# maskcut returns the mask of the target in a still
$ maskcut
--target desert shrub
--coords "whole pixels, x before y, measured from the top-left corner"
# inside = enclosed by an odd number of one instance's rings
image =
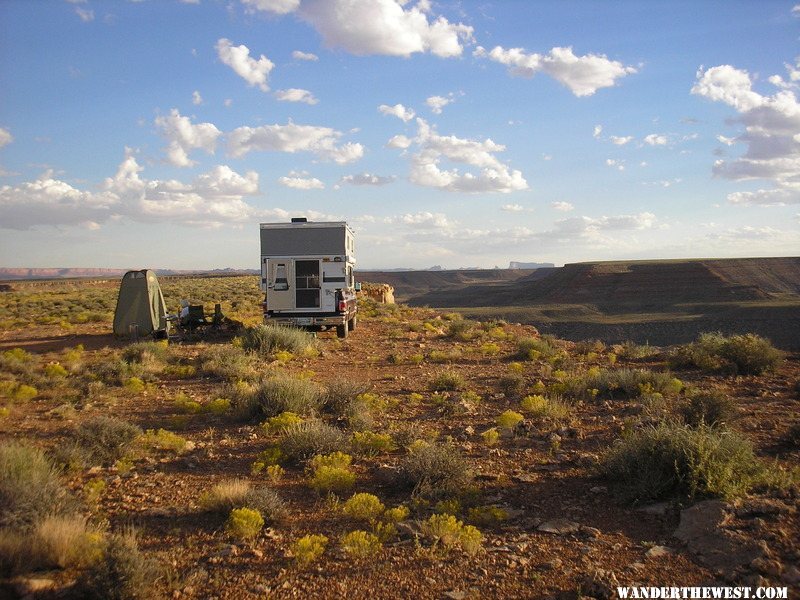
[[[694,427],[704,424],[711,426],[721,426],[728,422],[735,414],[735,406],[731,398],[719,391],[714,390],[696,393],[690,396],[680,408],[681,415],[687,425]]]
[[[155,563],[144,556],[139,549],[135,533],[131,529],[120,533],[116,533],[109,536],[102,558],[92,565],[85,573],[79,586],[86,597],[101,600],[134,600],[151,597],[158,573]]]
[[[52,363],[48,363],[44,368],[45,374],[48,378],[54,379],[58,379],[67,377],[69,373],[66,368],[56,361]]]
[[[205,375],[231,381],[252,379],[258,373],[257,360],[253,355],[246,352],[241,348],[231,345],[213,345],[203,350],[198,357],[200,371]]]
[[[473,323],[469,321],[460,318],[455,320],[451,320],[448,324],[446,332],[446,336],[461,341],[467,341],[473,339],[477,335],[473,331]]]
[[[472,473],[467,462],[458,450],[454,446],[424,443],[413,446],[409,453],[401,463],[399,472],[401,481],[413,487],[415,495],[433,498],[456,495],[472,482]]]
[[[334,452],[330,454],[314,456],[308,465],[311,475],[309,483],[316,491],[321,492],[340,493],[352,487],[355,483],[356,475],[350,470],[351,456],[340,452]]]
[[[791,426],[787,432],[785,439],[786,443],[793,449],[800,449],[800,421]]]
[[[459,547],[470,555],[476,554],[480,549],[483,536],[474,526],[465,525],[454,516],[449,514],[437,514],[431,516],[427,521],[423,522],[421,528],[424,535],[432,540],[435,545],[441,544],[446,548]]]
[[[352,518],[371,522],[375,521],[383,514],[385,507],[378,497],[372,494],[366,493],[356,493],[342,505],[342,512]]]
[[[240,540],[255,538],[264,526],[264,520],[259,511],[249,508],[238,508],[231,511],[225,525],[226,531],[234,538]]]
[[[650,346],[649,344],[641,345],[631,341],[627,341],[623,343],[613,346],[615,356],[626,359],[633,360],[648,358],[658,354],[662,351],[658,347]]]
[[[461,389],[465,386],[465,382],[462,376],[457,371],[442,371],[433,377],[429,383],[429,389],[432,391],[455,391]]]
[[[0,370],[21,375],[27,375],[31,374],[35,363],[33,355],[21,348],[16,347],[11,349],[0,352]]]
[[[66,489],[60,480],[58,471],[50,460],[41,450],[14,442],[0,443],[0,526],[21,529],[27,529],[33,526],[46,516],[63,513],[68,509],[71,503]]]
[[[375,555],[381,550],[382,546],[380,539],[375,534],[360,530],[354,530],[341,537],[341,546],[345,553],[356,558],[364,558]]]
[[[247,495],[250,491],[250,484],[247,480],[233,479],[224,480],[214,485],[210,491],[204,493],[200,496],[199,503],[204,510],[223,514],[228,513],[234,508],[244,506]]]
[[[248,490],[242,501],[242,505],[258,511],[265,521],[276,523],[283,521],[288,516],[288,510],[285,502],[276,491],[266,486],[258,486]]]
[[[775,348],[769,340],[754,334],[735,335],[727,337],[720,333],[703,333],[695,342],[677,347],[670,356],[670,363],[673,368],[695,367],[704,371],[746,375],[758,375],[775,369],[783,359],[783,353]]]
[[[294,459],[307,458],[319,454],[326,454],[343,450],[347,447],[347,438],[341,431],[316,419],[310,419],[288,428],[283,434],[280,440],[280,447],[287,457]]]
[[[563,391],[577,398],[593,398],[614,399],[637,398],[643,395],[658,393],[665,395],[673,395],[679,392],[683,388],[683,384],[666,372],[658,372],[645,369],[599,369],[595,367],[581,375],[567,379],[563,384]]]
[[[283,350],[295,353],[301,353],[316,347],[316,339],[308,332],[298,328],[276,325],[263,325],[248,327],[243,330],[241,336],[241,346],[246,351],[256,353],[263,356],[267,356],[277,351]]]
[[[182,413],[189,414],[196,414],[202,412],[202,406],[200,402],[191,399],[188,395],[183,392],[179,392],[174,399],[173,403],[176,410]]]
[[[509,515],[507,511],[497,506],[488,505],[486,506],[480,506],[472,507],[468,510],[467,519],[472,524],[489,527],[494,527],[508,519]]]
[[[537,360],[541,358],[547,359],[559,353],[559,349],[555,346],[547,339],[543,338],[524,337],[517,340],[516,352],[515,357],[521,360]]]
[[[363,382],[355,380],[338,378],[332,381],[326,385],[321,398],[321,406],[324,411],[337,416],[344,416],[350,405],[359,395],[368,391],[369,385]]]
[[[163,429],[153,430],[147,430],[147,431],[135,440],[137,446],[145,451],[151,451],[155,450],[160,451],[171,452],[179,454],[186,450],[188,443],[186,439],[172,432]]]
[[[497,428],[493,427],[481,433],[481,437],[485,445],[489,447],[495,446],[499,441],[500,435]]]
[[[657,426],[635,431],[618,441],[604,456],[602,468],[607,477],[618,484],[623,499],[635,502],[645,502],[677,497],[693,499],[697,497],[714,497],[731,498],[740,496],[753,487],[768,480],[769,476],[766,468],[756,458],[750,443],[733,432],[712,429],[705,425],[693,428],[671,422],[663,422]]]
[[[84,421],[76,427],[73,436],[75,442],[84,455],[86,460],[95,464],[107,465],[123,457],[131,448],[133,443],[142,433],[141,429],[125,421],[113,417],[97,416]]]
[[[285,412],[290,412],[300,415],[310,415],[320,408],[320,388],[314,383],[305,379],[298,379],[286,376],[282,376],[263,380],[257,385],[252,395],[247,399],[245,404],[238,407],[243,414],[249,414],[250,418],[257,417],[266,418],[275,416]]]
[[[259,453],[251,468],[251,473],[255,475],[259,473],[268,467],[278,465],[286,457],[279,447],[270,447]]]
[[[61,568],[74,567],[82,568],[90,565],[100,559],[103,553],[103,538],[100,532],[88,525],[86,517],[75,514],[48,516],[37,526],[32,539],[32,549],[37,556],[27,557],[36,565],[42,567],[57,567]]]
[[[519,405],[521,409],[535,418],[543,418],[555,420],[566,420],[572,415],[572,407],[568,404],[557,398],[547,398],[541,395],[530,395],[523,398]]]
[[[514,396],[520,393],[523,389],[525,385],[525,379],[521,375],[515,374],[509,374],[501,377],[498,382],[498,386],[501,392],[502,392],[507,396]]]
[[[398,523],[407,519],[410,515],[410,511],[408,507],[404,506],[399,506],[392,508],[386,509],[383,515],[383,520],[389,523]]]
[[[328,538],[323,535],[310,534],[299,538],[291,547],[291,553],[294,557],[296,562],[303,566],[310,564],[320,558],[324,552],[328,542]]]
[[[201,411],[205,413],[216,415],[221,415],[230,411],[231,407],[231,401],[225,398],[216,398],[207,402],[201,406]]]
[[[366,456],[372,456],[393,451],[396,447],[390,434],[386,433],[382,434],[365,431],[356,431],[351,440],[351,446],[356,453]]]
[[[501,430],[512,431],[524,420],[524,416],[516,411],[506,410],[496,418],[497,425]]]
[[[293,426],[303,422],[303,418],[292,412],[286,411],[268,419],[262,426],[265,432],[269,434],[278,434]]]

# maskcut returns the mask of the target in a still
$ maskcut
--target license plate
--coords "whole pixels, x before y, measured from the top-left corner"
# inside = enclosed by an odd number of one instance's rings
[[[297,325],[302,326],[308,326],[313,324],[313,318],[307,317],[303,318],[296,318],[295,321]]]

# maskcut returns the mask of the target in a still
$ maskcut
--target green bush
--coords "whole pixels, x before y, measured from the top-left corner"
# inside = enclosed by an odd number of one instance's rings
[[[49,515],[62,514],[70,508],[71,502],[66,489],[60,480],[57,469],[41,450],[14,442],[0,443],[0,526],[19,529],[28,529],[35,526],[39,521]]]
[[[559,353],[559,349],[555,346],[546,338],[522,337],[517,342],[517,347],[515,357],[521,360],[536,360],[541,358],[546,359],[554,356]]]
[[[201,371],[204,375],[230,381],[253,379],[258,372],[258,362],[256,358],[241,348],[227,344],[225,345],[214,345],[202,350],[198,358]]]
[[[735,406],[731,398],[719,391],[707,391],[696,393],[690,396],[680,409],[684,422],[688,425],[695,427],[705,424],[711,426],[721,426],[728,422],[735,414]]]
[[[364,432],[356,431],[352,436],[351,444],[355,452],[364,456],[373,456],[393,451],[396,447],[390,434],[382,434],[365,431]]]
[[[498,428],[508,431],[513,431],[524,419],[523,415],[514,411],[507,410],[497,417],[496,421]]]
[[[663,395],[674,395],[681,391],[683,385],[681,381],[674,378],[669,373],[652,371],[645,369],[630,369],[626,368],[609,370],[593,368],[581,375],[567,379],[563,385],[565,392],[577,398],[622,399],[630,399],[654,393],[659,393]]]
[[[319,454],[327,454],[346,449],[348,444],[345,434],[317,419],[310,419],[286,429],[280,440],[280,446],[283,452],[291,459],[307,458]]]
[[[740,496],[755,486],[769,481],[770,474],[764,465],[757,460],[749,442],[733,432],[714,429],[702,424],[696,428],[664,421],[657,426],[635,431],[618,441],[604,456],[602,466],[604,473],[611,481],[616,482],[624,499],[634,502],[641,503],[672,498],[720,497],[728,499]]]
[[[124,349],[122,353],[123,360],[130,363],[166,362],[171,356],[171,350],[166,342],[144,341],[131,344]]]
[[[447,548],[459,547],[470,555],[476,554],[480,549],[483,536],[474,526],[464,524],[451,514],[438,514],[432,516],[426,521],[422,523],[422,531],[424,535],[433,541],[435,545],[440,544]]]
[[[523,376],[516,374],[509,374],[501,377],[498,382],[498,386],[501,392],[502,392],[507,396],[516,396],[523,390],[526,382]]]
[[[380,539],[375,534],[360,530],[355,530],[344,535],[341,539],[341,546],[345,553],[356,558],[365,558],[376,555],[381,549],[382,545]]]
[[[413,446],[409,453],[400,464],[400,477],[401,481],[413,487],[415,495],[431,498],[436,498],[456,495],[464,490],[472,481],[472,473],[467,462],[458,450],[454,446],[431,444],[424,443]]]
[[[290,412],[299,415],[313,415],[321,406],[321,388],[313,382],[306,379],[299,379],[286,376],[281,376],[260,381],[248,401],[249,406],[240,406],[249,417],[270,418],[285,412]]]
[[[113,417],[97,416],[80,423],[76,428],[74,434],[74,440],[88,462],[95,464],[108,465],[121,458],[131,449],[133,443],[142,433],[141,429],[125,421]]]
[[[783,353],[775,348],[766,338],[753,334],[734,335],[727,337],[720,333],[703,333],[695,342],[677,347],[670,356],[670,363],[673,368],[695,367],[704,371],[743,375],[759,375],[767,371],[772,371],[783,361]]]
[[[283,350],[298,354],[316,347],[316,340],[313,335],[304,330],[298,328],[276,325],[259,325],[245,328],[241,335],[241,345],[244,350],[256,353],[262,356],[268,356],[277,351]]]
[[[264,520],[259,511],[249,508],[238,508],[231,511],[225,526],[227,532],[236,539],[243,540],[255,538],[264,526]]]
[[[429,389],[432,391],[456,391],[463,388],[465,386],[465,382],[462,376],[457,371],[442,371],[432,378],[429,384]]]
[[[326,385],[321,398],[321,404],[322,410],[338,417],[345,417],[347,414],[356,398],[370,389],[367,383],[349,379],[336,379]]]
[[[323,535],[318,535],[310,534],[300,538],[291,546],[291,552],[295,559],[301,566],[305,566],[317,560],[324,552],[328,542],[328,538]]]
[[[372,522],[377,520],[383,514],[385,507],[378,497],[372,494],[366,493],[356,493],[342,505],[342,511],[351,518]]]
[[[136,600],[152,597],[158,572],[154,562],[148,559],[140,552],[135,534],[131,529],[123,532],[110,535],[101,559],[92,565],[85,573],[79,585],[85,597],[100,600]]]

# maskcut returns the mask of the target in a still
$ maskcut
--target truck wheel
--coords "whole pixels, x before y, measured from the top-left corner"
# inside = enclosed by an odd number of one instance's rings
[[[337,337],[340,338],[347,338],[348,332],[348,326],[345,322],[345,324],[336,326]]]
[[[357,325],[357,315],[354,315],[348,322],[348,329],[351,331],[355,330]]]

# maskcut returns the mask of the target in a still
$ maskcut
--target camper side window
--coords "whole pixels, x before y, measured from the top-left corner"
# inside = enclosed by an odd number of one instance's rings
[[[288,281],[286,271],[286,264],[277,264],[275,271],[275,280],[273,289],[277,291],[284,291],[289,289]]]
[[[353,271],[352,267],[348,266],[347,270],[348,272],[348,287],[352,287],[354,286],[354,282]]]

